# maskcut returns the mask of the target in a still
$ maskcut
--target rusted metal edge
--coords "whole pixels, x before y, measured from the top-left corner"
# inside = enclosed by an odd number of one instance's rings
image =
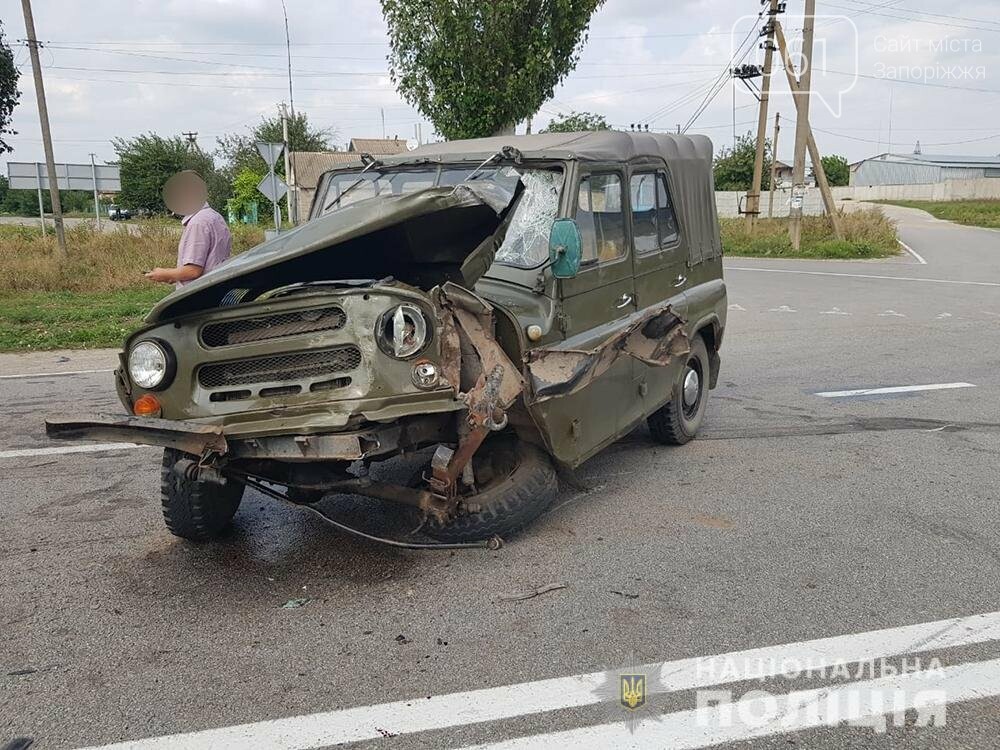
[[[173,448],[193,455],[202,456],[210,453],[221,455],[228,451],[228,445],[221,426],[204,425],[146,417],[98,415],[85,420],[72,417],[54,417],[45,419],[46,433],[50,438],[65,440],[91,440],[134,443],[138,444]]]
[[[651,310],[635,319],[601,346],[591,350],[563,349],[555,347],[541,347],[528,351],[526,361],[533,402],[541,402],[553,397],[570,394],[580,390],[609,369],[622,356],[630,356],[651,366],[666,366],[677,356],[686,355],[690,350],[690,341],[684,329],[684,322],[668,304]]]

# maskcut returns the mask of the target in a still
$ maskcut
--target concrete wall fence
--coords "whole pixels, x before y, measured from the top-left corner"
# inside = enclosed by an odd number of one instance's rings
[[[832,188],[836,201],[914,200],[941,201],[1000,199],[1000,179],[993,178],[947,180],[939,183],[904,185],[856,186]],[[738,206],[741,199],[745,205],[745,192],[716,191],[717,206],[720,217],[739,217]],[[823,202],[818,188],[808,188],[802,209],[806,215],[819,215],[823,213]],[[790,209],[790,189],[780,189],[775,191],[773,216],[778,217],[787,217]],[[762,216],[767,217],[769,195],[765,192],[761,199]]]

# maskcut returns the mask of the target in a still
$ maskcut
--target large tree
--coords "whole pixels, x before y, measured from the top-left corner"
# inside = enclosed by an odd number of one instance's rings
[[[210,204],[217,210],[223,211],[229,194],[228,182],[218,174],[211,156],[190,144],[180,136],[165,138],[152,133],[131,138],[115,138],[112,142],[116,152],[120,168],[122,188],[117,201],[130,209],[144,208],[156,212],[166,212],[162,197],[162,189],[168,178],[179,171],[194,170],[208,183]]]
[[[382,9],[388,24],[391,50],[388,60],[392,78],[402,96],[433,122],[438,132],[448,139],[479,137],[511,130],[515,124],[534,114],[576,64],[593,13],[604,0],[381,0]]]
[[[20,95],[17,85],[20,73],[14,64],[13,54],[10,48],[5,42],[4,38],[2,21],[0,21],[0,154],[12,151],[13,147],[4,140],[4,135],[16,135],[16,131],[12,130],[10,126],[14,108],[18,102]]]
[[[568,115],[564,115],[560,112],[556,118],[551,121],[546,129],[540,132],[551,133],[610,130],[610,126],[603,115],[592,113],[571,111]]]
[[[280,117],[268,118],[263,117],[248,134],[230,133],[217,138],[216,154],[222,162],[222,171],[231,182],[242,172],[249,171],[265,173],[268,167],[257,151],[255,143],[259,141],[275,143],[283,142],[283,129]],[[332,128],[321,129],[310,125],[307,113],[301,111],[288,118],[289,146],[290,151],[326,151],[330,149],[329,140],[336,135]],[[284,174],[284,159],[279,159],[275,170],[280,174]]]
[[[821,161],[829,183],[833,187],[849,185],[850,179],[850,168],[846,158],[839,155],[829,155],[821,157]]]
[[[756,150],[756,136],[750,132],[737,138],[735,146],[731,148],[721,148],[715,158],[714,168],[715,188],[721,191],[749,191],[752,185]],[[771,143],[766,139],[761,190],[769,189],[769,176],[771,160]]]

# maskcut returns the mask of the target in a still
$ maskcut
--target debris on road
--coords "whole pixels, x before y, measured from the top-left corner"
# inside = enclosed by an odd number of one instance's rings
[[[499,598],[503,601],[520,601],[530,599],[552,591],[567,588],[567,584],[563,583],[553,583],[544,585],[537,588],[511,594],[503,595]]]
[[[286,609],[299,608],[304,606],[311,600],[308,598],[296,598],[288,601],[281,605],[281,608]]]

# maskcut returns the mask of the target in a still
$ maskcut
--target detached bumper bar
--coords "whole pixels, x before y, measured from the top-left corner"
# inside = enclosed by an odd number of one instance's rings
[[[51,438],[65,440],[92,440],[114,442],[123,442],[172,448],[201,457],[207,453],[226,454],[229,448],[221,426],[201,425],[147,417],[109,416],[99,415],[89,419],[52,417],[45,421],[47,435]]]

